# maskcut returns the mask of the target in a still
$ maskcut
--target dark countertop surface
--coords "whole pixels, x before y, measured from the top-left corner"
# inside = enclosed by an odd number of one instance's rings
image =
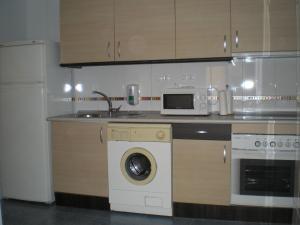
[[[276,123],[293,123],[291,124],[299,123],[299,118],[297,121],[297,116],[296,112],[280,112],[240,113],[232,114],[234,115],[221,116],[217,114],[213,114],[206,116],[200,116],[168,115],[161,115],[159,111],[121,111],[110,116],[108,114],[106,111],[88,111],[79,111],[78,113],[61,115],[48,118],[48,121],[69,121],[92,122],[110,122],[151,123]]]

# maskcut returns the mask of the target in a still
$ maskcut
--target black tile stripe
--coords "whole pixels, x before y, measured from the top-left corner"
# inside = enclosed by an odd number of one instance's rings
[[[202,218],[210,219],[231,220],[254,222],[275,223],[280,223],[291,224],[292,220],[293,210],[290,208],[273,208],[261,207],[239,206],[225,206],[207,205],[184,203],[178,203],[174,202],[173,205],[173,215],[176,217]]]
[[[85,195],[73,194],[57,192],[55,192],[55,201],[56,205],[63,206],[92,209],[106,210],[110,210],[110,207],[108,198],[106,197],[89,196]]]

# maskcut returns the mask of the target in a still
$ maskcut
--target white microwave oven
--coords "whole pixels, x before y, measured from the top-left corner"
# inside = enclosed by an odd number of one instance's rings
[[[161,114],[168,115],[209,115],[208,102],[208,90],[205,88],[183,87],[177,88],[168,88],[164,90],[161,96]]]

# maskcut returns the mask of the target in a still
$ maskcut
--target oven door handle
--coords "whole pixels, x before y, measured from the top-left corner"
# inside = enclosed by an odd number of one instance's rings
[[[227,157],[226,145],[224,145],[223,152],[223,158],[225,164],[226,162],[226,155]]]

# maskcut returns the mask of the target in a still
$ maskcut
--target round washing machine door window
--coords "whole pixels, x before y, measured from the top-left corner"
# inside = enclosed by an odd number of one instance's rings
[[[156,172],[157,168],[156,164],[155,159],[151,153],[147,150],[143,148],[141,148],[135,147],[137,148],[132,148],[126,151],[122,157],[122,159],[120,165],[123,176],[130,182],[136,185],[145,185],[149,183],[154,179]]]
[[[144,155],[140,153],[134,153],[128,157],[125,164],[126,171],[130,177],[136,180],[143,180],[147,178],[150,175],[151,171],[151,164],[148,158]]]

